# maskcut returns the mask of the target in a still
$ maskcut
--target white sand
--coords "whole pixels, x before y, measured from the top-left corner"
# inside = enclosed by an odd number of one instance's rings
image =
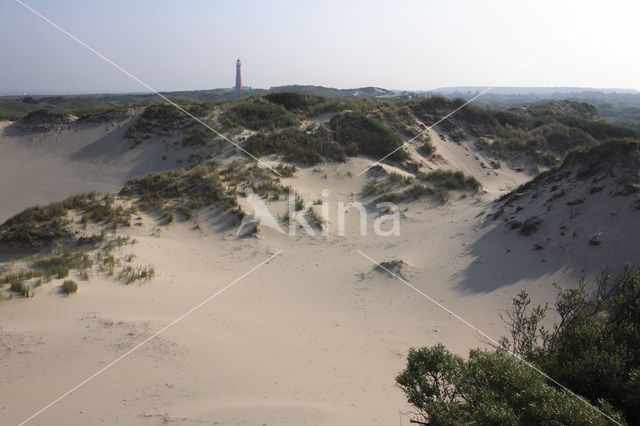
[[[400,237],[376,237],[371,230],[377,214],[369,214],[368,236],[359,237],[356,212],[347,214],[347,236],[335,236],[337,202],[356,200],[368,177],[355,175],[370,163],[363,159],[309,168],[283,183],[293,184],[306,201],[318,199],[323,188],[329,190],[331,236],[307,237],[299,227],[295,238],[265,228],[258,237],[235,239],[235,226],[203,211],[198,230],[188,221],[163,227],[159,237],[151,235],[156,221],[145,214],[145,226],[120,231],[138,239],[137,245],[124,247],[121,253],[136,253],[136,264],[153,264],[158,275],[151,283],[127,286],[96,273],[89,282],[80,281],[78,294],[65,298],[56,292],[60,279],[40,287],[33,298],[0,301],[0,416],[3,424],[17,424],[279,250],[283,253],[34,419],[30,424],[160,424],[301,425],[409,424],[409,407],[393,380],[404,365],[408,347],[441,343],[461,354],[483,344],[478,334],[394,278],[378,273],[357,249],[377,260],[401,259],[409,265],[402,273],[418,288],[495,338],[506,333],[497,315],[520,289],[526,288],[536,302],[549,300],[555,293],[551,283],[572,284],[581,268],[594,273],[596,265],[574,253],[531,251],[533,242],[481,217],[494,196],[526,180],[527,176],[508,170],[477,174],[489,191],[482,201],[454,196],[446,206],[427,199],[403,205]],[[5,137],[0,142],[2,154],[2,199],[12,199],[11,207],[3,203],[2,218],[32,204],[58,199],[79,191],[117,188],[128,172],[141,169],[142,160],[123,148],[121,156],[111,160],[69,160],[85,141],[101,139],[77,134],[69,140],[78,146],[62,153],[43,149],[52,139],[25,141]],[[451,167],[474,171],[476,159],[463,153],[464,146],[438,140],[438,147]],[[33,179],[18,184],[8,176]],[[272,207],[284,212],[284,201]]]

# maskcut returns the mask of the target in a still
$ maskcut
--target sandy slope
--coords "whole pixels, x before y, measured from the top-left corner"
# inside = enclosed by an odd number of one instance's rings
[[[497,314],[520,289],[527,288],[535,302],[550,299],[554,293],[552,283],[572,284],[580,271],[597,272],[590,257],[532,250],[532,240],[508,231],[502,224],[484,219],[493,197],[525,181],[528,176],[506,169],[488,173],[465,146],[439,139],[435,141],[448,167],[474,172],[489,191],[478,198],[453,196],[445,206],[429,198],[402,205],[400,235],[384,237],[373,234],[372,225],[380,212],[370,205],[366,236],[360,236],[357,212],[348,212],[346,236],[336,236],[338,202],[356,201],[371,172],[357,176],[370,162],[363,159],[302,169],[296,177],[283,180],[307,200],[323,199],[329,206],[330,235],[309,237],[299,227],[294,237],[265,228],[258,237],[238,238],[231,218],[204,210],[198,219],[199,229],[191,221],[172,224],[156,233],[156,219],[145,214],[143,226],[119,231],[137,239],[138,243],[121,249],[121,254],[135,253],[135,264],[154,266],[158,275],[151,283],[127,286],[95,272],[89,282],[80,282],[78,294],[66,298],[58,293],[60,279],[39,287],[34,298],[0,301],[0,416],[4,424],[17,424],[279,250],[283,253],[34,419],[31,424],[216,424],[245,425],[280,424],[300,425],[409,424],[408,406],[393,381],[403,367],[408,347],[441,342],[460,354],[483,344],[478,334],[394,278],[378,272],[358,250],[379,261],[404,260],[403,274],[412,284],[495,338],[505,333]],[[2,197],[14,200],[10,208],[3,204],[2,217],[31,204],[59,198],[81,190],[114,189],[128,175],[162,163],[139,159],[142,152],[119,146],[118,155],[99,147],[119,143],[107,125],[67,135],[47,135],[25,140],[5,135],[1,142],[3,165],[11,168],[2,172]],[[275,214],[286,212],[283,200],[269,206]],[[43,171],[27,182],[35,167]]]
[[[182,154],[165,148],[162,143],[145,143],[131,150],[131,141],[122,138],[123,134],[129,123],[138,117],[139,112],[121,121],[101,123],[83,123],[77,121],[61,128],[41,133],[25,132],[8,122],[0,122],[0,222],[30,206],[56,201],[81,192],[98,191],[115,192],[131,177],[157,170],[177,167],[176,161]],[[164,154],[168,159],[162,160]]]

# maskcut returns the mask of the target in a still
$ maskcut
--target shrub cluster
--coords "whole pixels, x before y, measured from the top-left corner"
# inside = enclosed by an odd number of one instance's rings
[[[298,124],[298,118],[284,107],[267,101],[260,98],[251,98],[237,102],[227,111],[225,118],[234,124],[254,130],[259,130],[263,129],[270,130],[292,126]]]
[[[492,352],[472,350],[467,361],[450,353],[441,345],[410,350],[406,369],[397,377],[397,383],[405,391],[408,401],[417,408],[419,415],[430,424],[611,424],[610,420],[581,400],[562,389],[519,359],[506,353],[506,349],[523,358],[550,377],[579,394],[618,423],[640,424],[640,268],[634,269],[627,265],[619,275],[603,273],[599,279],[595,298],[588,297],[584,282],[569,290],[559,289],[554,308],[560,318],[551,329],[545,328],[544,323],[548,305],[531,306],[531,300],[524,290],[514,298],[512,307],[500,315],[510,328],[510,336],[501,339],[500,348]]]
[[[345,157],[345,153],[342,146],[332,139],[332,135],[325,129],[321,127],[318,131],[310,134],[294,128],[285,129],[279,132],[269,134],[263,133],[259,133],[247,139],[244,148],[253,155],[257,157],[270,154],[282,154],[287,161],[294,161],[309,164],[316,164],[322,162],[324,158],[328,158],[338,161],[344,161]]]
[[[437,169],[428,173],[420,172],[416,174],[416,179],[423,181],[428,182],[438,187],[443,187],[449,190],[470,190],[476,193],[481,187],[480,183],[474,176],[467,176],[461,171],[455,171]]]
[[[378,157],[383,157],[394,152],[389,158],[392,160],[399,161],[405,159],[408,155],[406,151],[402,149],[403,143],[402,139],[395,133],[385,126],[380,122],[361,113],[355,112],[342,112],[334,115],[330,120],[330,124],[335,133],[336,140],[344,147],[345,151],[348,155],[353,156],[360,154]]]

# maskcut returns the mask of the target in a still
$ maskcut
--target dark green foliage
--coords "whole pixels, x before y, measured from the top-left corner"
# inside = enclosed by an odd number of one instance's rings
[[[59,279],[65,278],[69,276],[69,268],[66,264],[61,261],[57,261],[61,263],[55,263],[50,266],[46,271],[46,276],[51,277],[55,277]]]
[[[430,157],[434,156],[436,152],[436,148],[435,146],[430,139],[426,140],[420,148],[420,153],[426,157]]]
[[[605,121],[599,121],[587,120],[573,116],[568,115],[558,117],[558,120],[565,125],[577,128],[597,139],[601,140],[609,138],[623,138],[627,137],[634,138],[640,138],[640,131],[635,130],[609,123]]]
[[[472,132],[477,135],[491,135],[495,134],[499,131],[500,125],[497,119],[492,115],[490,111],[477,107],[471,104],[461,107],[466,102],[462,99],[448,99],[441,96],[431,96],[415,102],[409,103],[409,107],[417,117],[423,120],[426,125],[433,125],[441,120],[453,111],[458,109],[454,116],[447,118],[450,127],[455,128],[459,128],[458,122],[465,123]],[[444,122],[440,124],[448,124]]]
[[[275,92],[264,96],[264,98],[271,102],[282,106],[288,110],[297,112],[301,111],[305,111],[312,107],[327,101],[327,99],[323,97],[310,94],[295,92]]]
[[[203,130],[194,130],[183,138],[181,143],[183,147],[191,147],[202,146],[206,145],[208,140],[207,133]]]
[[[22,281],[12,281],[10,285],[10,290],[17,293],[24,295],[26,297],[28,297],[29,293],[29,287],[25,285]]]
[[[169,104],[159,104],[146,107],[142,114],[125,132],[124,137],[134,141],[134,146],[138,144],[144,139],[148,139],[161,134],[165,135],[170,134],[176,131],[201,126],[188,115],[181,111],[173,105]],[[203,107],[197,106],[182,105],[181,107],[187,111],[191,110],[198,111]]]
[[[7,284],[11,284],[19,282],[23,280],[27,280],[44,276],[44,272],[38,270],[36,271],[32,270],[27,271],[22,271],[18,273],[10,273],[6,275],[0,279],[0,283]]]
[[[237,125],[249,128],[254,130],[283,128],[297,124],[299,120],[282,106],[271,103],[260,98],[253,98],[241,101],[232,106],[227,113],[227,118]]]
[[[62,291],[65,295],[68,295],[76,292],[78,288],[78,287],[77,283],[72,280],[65,280],[62,285],[61,287]]]
[[[497,155],[502,156],[509,152],[525,152],[530,154],[540,163],[547,166],[552,166],[561,161],[568,152],[577,149],[585,149],[611,138],[640,138],[640,132],[601,120],[593,106],[585,103],[566,101],[557,101],[532,104],[508,110],[489,110],[500,125],[493,131],[495,140],[491,147]]]
[[[590,300],[582,283],[578,288],[559,291],[554,307],[560,318],[551,332],[540,328],[546,309],[539,307],[527,309],[529,301],[527,294],[518,299],[525,308],[519,310],[521,318],[528,318],[527,327],[521,327],[522,321],[514,321],[512,317],[507,322],[511,329],[511,340],[503,340],[515,351],[537,365],[551,377],[571,389],[575,390],[595,404],[602,400],[621,411],[630,423],[637,425],[640,421],[640,389],[638,380],[640,369],[640,269],[633,269],[628,266],[617,276],[603,274],[598,283],[598,298],[594,301]],[[521,346],[518,342],[529,342]]]
[[[566,125],[556,123],[541,126],[532,131],[529,139],[525,142],[528,148],[534,151],[550,151],[561,158],[569,151],[578,147],[586,148],[596,144],[595,139],[580,129],[566,126]]]
[[[608,420],[583,402],[562,390],[558,390],[548,384],[543,376],[523,363],[498,350],[491,352],[471,349],[468,361],[451,353],[439,344],[433,347],[413,348],[409,351],[406,369],[399,374],[396,381],[423,420],[435,425],[482,424],[518,425],[529,424],[562,425],[609,424]]]
[[[416,178],[423,181],[429,182],[438,187],[443,187],[450,190],[470,190],[476,193],[481,187],[480,183],[474,176],[465,176],[463,172],[437,169],[428,173],[418,172]]]
[[[312,134],[307,133],[294,128],[289,128],[279,132],[270,134],[259,133],[247,139],[244,148],[253,155],[257,157],[274,153],[282,154],[287,161],[296,161],[309,164],[316,164],[322,162],[324,158],[328,158],[338,161],[344,161],[345,155],[343,148],[336,142],[332,139],[331,135],[326,129],[322,128]]]
[[[335,133],[336,140],[344,147],[347,154],[352,156],[362,154],[377,157],[383,157],[395,151],[389,158],[398,161],[405,159],[408,155],[405,150],[401,148],[403,144],[402,139],[395,133],[378,121],[368,117],[362,113],[352,112],[337,113],[331,119],[330,124]]]

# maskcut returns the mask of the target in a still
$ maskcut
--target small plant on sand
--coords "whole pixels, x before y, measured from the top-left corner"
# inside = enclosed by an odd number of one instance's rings
[[[59,264],[55,265],[51,265],[46,272],[46,276],[52,277],[56,276],[57,279],[60,279],[65,278],[69,276],[69,268],[64,265]]]
[[[289,165],[282,163],[278,163],[280,164],[276,167],[276,171],[277,171],[285,178],[294,176],[298,169],[295,165]]]
[[[65,280],[63,283],[61,288],[63,293],[66,295],[68,295],[76,292],[78,288],[77,283],[76,283],[72,280]]]
[[[525,236],[533,235],[539,228],[541,223],[541,219],[536,216],[533,216],[526,219],[522,224],[520,228],[520,233]]]
[[[29,297],[30,293],[30,288],[27,284],[26,286],[22,281],[15,281],[11,283],[10,288],[11,291],[18,293],[25,297]]]
[[[476,193],[481,187],[480,183],[474,176],[466,176],[462,171],[439,170],[435,170],[428,173],[418,172],[416,178],[423,181],[429,182],[436,186],[443,187],[449,190],[470,190]]]
[[[131,266],[126,266],[119,272],[119,277],[124,283],[128,285],[136,281],[147,282],[151,280],[155,277],[155,269],[151,266],[147,266],[145,267],[139,266],[135,268]]]

